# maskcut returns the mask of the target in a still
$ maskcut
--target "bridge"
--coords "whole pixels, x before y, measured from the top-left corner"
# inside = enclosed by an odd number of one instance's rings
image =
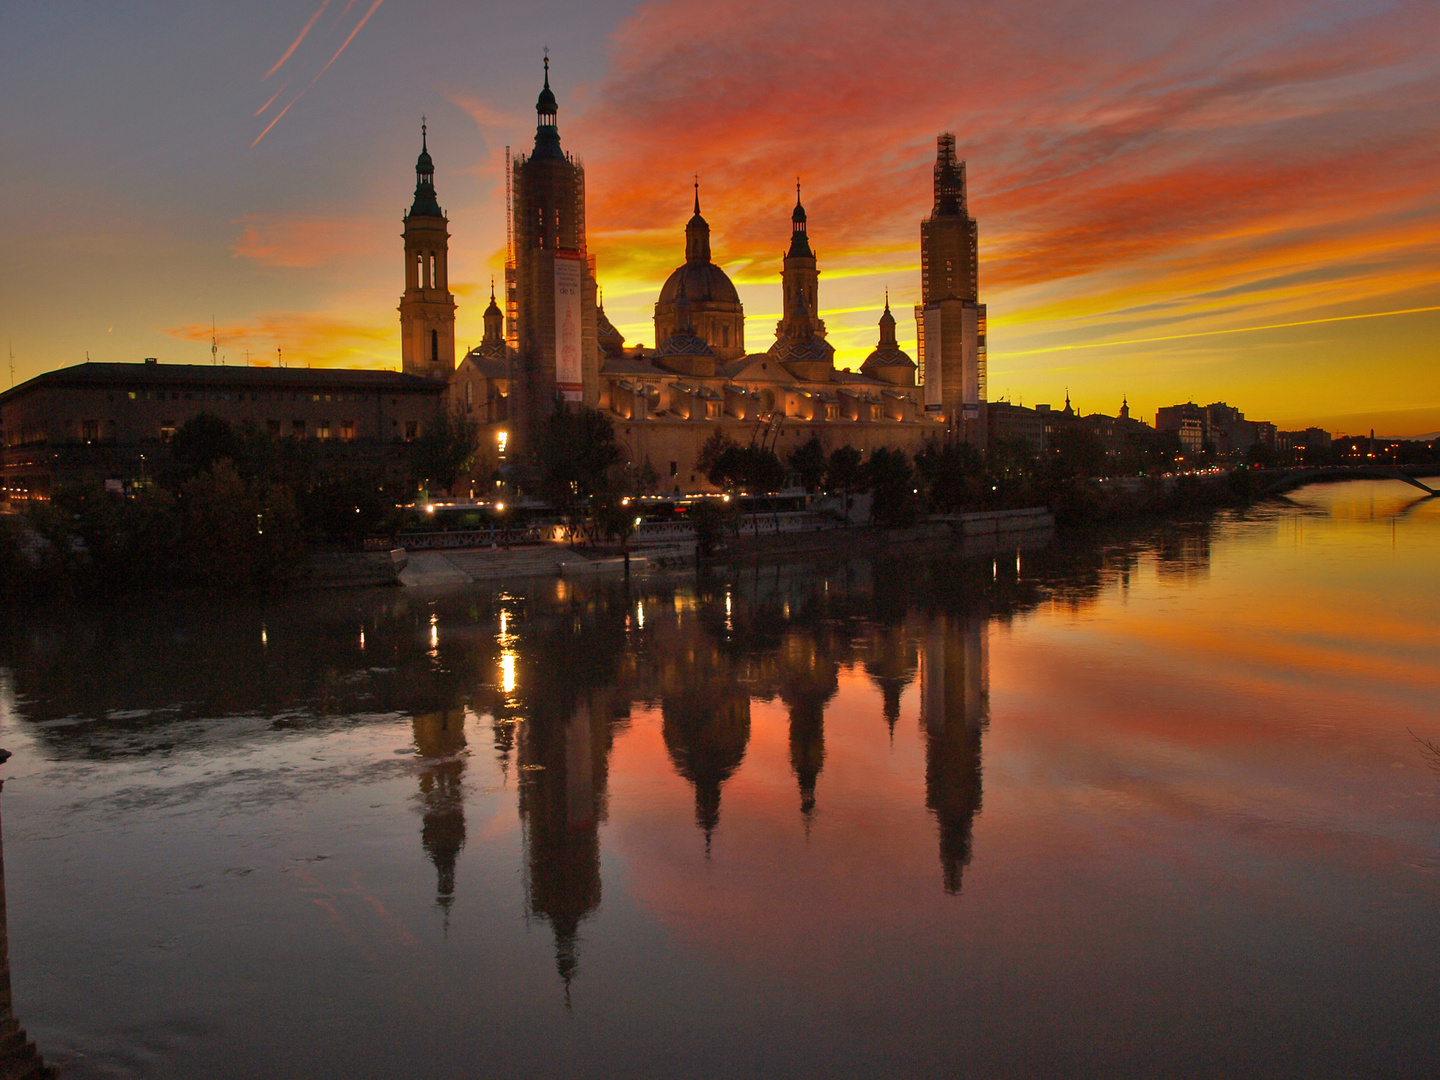
[[[1413,486],[1432,496],[1440,495],[1440,491],[1431,488],[1400,468],[1370,465],[1362,466],[1330,466],[1290,470],[1263,489],[1265,494],[1278,495],[1309,484],[1359,479],[1375,479],[1398,480]]]

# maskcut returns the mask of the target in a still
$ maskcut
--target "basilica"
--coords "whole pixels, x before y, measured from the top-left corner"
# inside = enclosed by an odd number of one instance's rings
[[[756,352],[747,347],[743,304],[732,280],[715,261],[697,182],[692,215],[685,226],[683,260],[661,286],[654,307],[655,348],[628,347],[599,302],[596,261],[586,246],[583,166],[560,148],[557,99],[548,84],[548,61],[533,150],[513,161],[513,245],[506,268],[503,311],[492,287],[482,342],[455,363],[454,300],[446,285],[447,222],[437,201],[428,147],[419,156],[414,204],[405,219],[406,289],[400,305],[404,372],[448,381],[450,406],[504,435],[511,452],[522,452],[558,399],[607,412],[632,466],[650,465],[663,491],[683,493],[710,488],[695,464],[704,443],[719,429],[739,443],[761,442],[783,453],[816,435],[827,451],[846,444],[866,452],[886,445],[915,452],[934,439],[958,439],[985,445],[985,306],[978,302],[977,228],[966,207],[964,164],[956,159],[954,135],[939,136],[932,213],[921,225],[922,297],[914,309],[920,356],[913,360],[897,344],[895,317],[886,299],[874,349],[856,372],[837,367],[820,313],[818,261],[798,183],[780,275],[784,309],[773,339]]]

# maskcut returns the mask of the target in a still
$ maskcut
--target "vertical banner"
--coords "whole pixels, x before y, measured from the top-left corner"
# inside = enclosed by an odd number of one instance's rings
[[[943,412],[943,391],[942,360],[944,345],[941,307],[937,304],[930,304],[923,311],[924,351],[924,405],[926,414]]]
[[[583,256],[577,252],[557,251],[554,256],[555,370],[556,390],[566,402],[579,402],[583,400],[583,389],[581,355],[582,327],[582,287],[585,264]]]

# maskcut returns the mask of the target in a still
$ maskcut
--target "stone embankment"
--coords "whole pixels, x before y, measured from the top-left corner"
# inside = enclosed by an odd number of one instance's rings
[[[755,515],[745,519],[716,555],[721,561],[824,554],[856,555],[922,547],[959,547],[968,554],[984,554],[1047,543],[1055,525],[1049,510],[1041,507],[1008,511],[938,516],[904,529],[848,524],[825,515],[809,513]],[[624,573],[626,558],[613,547],[577,550],[562,542],[549,541],[515,546],[452,547],[322,556],[317,560],[314,584],[326,586],[401,585],[420,588],[526,578],[573,577]],[[696,541],[693,529],[677,522],[638,531],[632,540],[629,564],[631,573],[695,563]]]

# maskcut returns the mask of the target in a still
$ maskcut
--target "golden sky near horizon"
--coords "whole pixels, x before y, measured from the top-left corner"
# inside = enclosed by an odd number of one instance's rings
[[[440,202],[450,214],[459,342],[478,342],[490,278],[504,263],[504,146],[529,147],[542,46],[550,45],[563,146],[586,162],[588,228],[609,315],[630,342],[653,343],[650,312],[661,281],[680,260],[696,172],[716,258],[741,288],[750,350],[768,347],[779,312],[778,274],[798,174],[821,267],[821,305],[840,364],[857,366],[872,346],[887,287],[906,343],[913,350],[919,222],[929,209],[935,134],[955,131],[981,233],[981,292],[990,309],[990,395],[1031,404],[1072,398],[1085,411],[1114,412],[1126,395],[1136,416],[1173,402],[1227,400],[1253,418],[1402,435],[1440,430],[1440,52],[1440,9],[1432,2],[1213,2],[813,3],[737,0],[462,5],[448,0],[411,9],[381,0],[268,0],[247,13],[198,12],[173,3],[138,12],[24,0],[0,14],[1,106],[15,148],[0,164],[0,322],[20,379],[86,359],[208,363],[212,316],[226,363],[272,362],[279,346],[290,363],[397,366],[401,216],[413,189],[419,114],[428,115]]]

